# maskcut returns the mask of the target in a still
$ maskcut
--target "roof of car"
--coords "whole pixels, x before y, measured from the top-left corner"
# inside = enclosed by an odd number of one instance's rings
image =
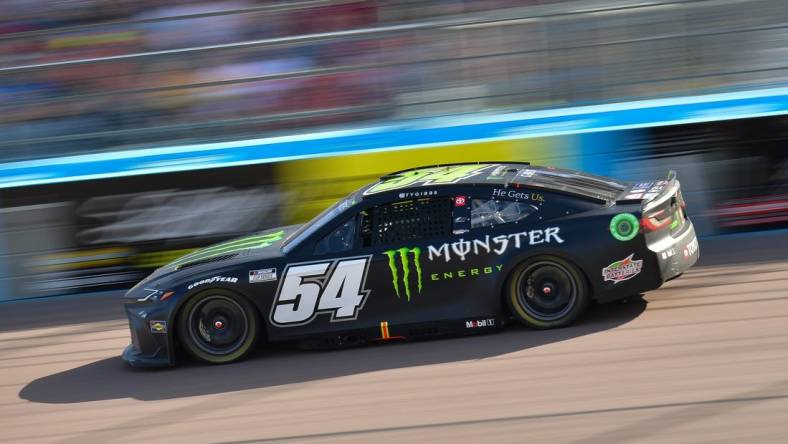
[[[526,162],[476,162],[472,163],[460,163],[426,166],[393,172],[382,177],[376,182],[361,190],[363,197],[388,191],[422,189],[426,187],[452,185],[493,186],[524,186],[573,195],[600,202],[606,202],[614,199],[630,187],[627,183],[605,177],[588,174],[573,170],[536,166]]]

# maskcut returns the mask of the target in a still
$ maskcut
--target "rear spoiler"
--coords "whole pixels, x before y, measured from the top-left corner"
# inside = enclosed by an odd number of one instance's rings
[[[631,188],[627,191],[623,193],[621,197],[616,200],[616,204],[634,204],[641,203],[643,213],[660,205],[666,200],[675,195],[680,187],[680,183],[677,179],[677,174],[675,170],[669,170],[667,179],[663,180],[648,182],[650,188],[641,190],[639,189]]]

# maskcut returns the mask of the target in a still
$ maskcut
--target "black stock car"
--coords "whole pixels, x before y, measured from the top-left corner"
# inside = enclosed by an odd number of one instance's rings
[[[686,217],[680,186],[672,171],[667,180],[631,184],[577,172],[515,163],[483,163],[425,167],[392,173],[348,196],[304,225],[266,231],[199,250],[162,267],[126,293],[126,309],[133,339],[122,357],[134,366],[172,365],[178,348],[209,363],[225,363],[243,358],[259,342],[293,341],[309,347],[332,346],[398,339],[414,339],[489,330],[514,319],[538,329],[561,327],[572,323],[591,301],[607,302],[657,288],[695,264],[699,253],[693,226]]]

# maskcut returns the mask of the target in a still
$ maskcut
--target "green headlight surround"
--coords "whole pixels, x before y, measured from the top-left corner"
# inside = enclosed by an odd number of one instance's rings
[[[638,218],[632,214],[628,213],[623,213],[617,215],[612,218],[609,227],[610,231],[614,238],[620,241],[628,241],[633,239],[637,236],[640,227]]]

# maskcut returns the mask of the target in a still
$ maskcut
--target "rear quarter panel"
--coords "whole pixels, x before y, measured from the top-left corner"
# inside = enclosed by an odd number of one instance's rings
[[[604,301],[617,299],[637,294],[650,289],[657,288],[661,283],[659,277],[659,266],[655,257],[649,251],[641,234],[628,241],[619,241],[612,236],[609,228],[611,217],[631,208],[601,208],[554,219],[527,229],[541,229],[556,227],[560,230],[558,235],[563,242],[555,242],[527,246],[527,248],[512,248],[504,259],[510,272],[515,266],[531,257],[542,255],[557,256],[577,265],[586,277],[593,299]],[[603,270],[616,262],[628,258],[631,254],[634,261],[642,261],[640,272],[627,279],[617,281],[605,280]],[[501,289],[509,275],[505,273],[498,285]]]

